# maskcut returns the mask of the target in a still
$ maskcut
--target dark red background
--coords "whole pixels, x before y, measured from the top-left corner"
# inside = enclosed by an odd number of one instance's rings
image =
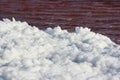
[[[15,17],[16,20],[26,21],[31,25],[33,25],[39,27],[40,29],[44,29],[48,27],[54,27],[58,25],[59,25],[64,29],[68,29],[66,30],[73,31],[74,29],[74,27],[79,26],[88,27],[92,29],[92,31],[94,31],[105,35],[109,37],[114,41],[119,44],[120,44],[120,1],[118,0],[79,0],[0,0],[0,18],[2,21],[2,18],[10,18]]]

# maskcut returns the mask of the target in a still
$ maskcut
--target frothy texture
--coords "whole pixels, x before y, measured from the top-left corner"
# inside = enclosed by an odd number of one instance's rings
[[[3,19],[3,21],[0,21],[0,80],[120,80],[120,46],[111,41],[109,38],[103,35],[96,33],[92,32],[89,28],[77,27],[75,28],[75,32],[69,32],[66,30],[62,30],[59,26],[54,28],[55,29],[49,28],[45,30],[39,30],[37,27],[28,25],[26,22],[21,22],[14,19],[12,21],[8,19]]]

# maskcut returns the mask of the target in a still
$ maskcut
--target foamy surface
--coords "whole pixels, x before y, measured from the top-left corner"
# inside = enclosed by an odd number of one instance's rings
[[[66,30],[62,30],[59,26],[54,28],[55,29],[49,28],[45,30],[39,30],[37,27],[28,25],[27,22],[23,22],[17,21],[14,18],[12,21],[8,19],[4,19],[3,21],[0,21],[0,80],[120,80],[120,46],[111,41],[109,38],[103,35],[96,33],[92,32],[89,28],[77,27],[75,28],[75,32],[69,32]]]

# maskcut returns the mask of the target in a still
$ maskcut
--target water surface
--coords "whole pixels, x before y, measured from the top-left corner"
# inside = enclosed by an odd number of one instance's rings
[[[64,29],[66,29],[70,31],[74,31],[74,27],[79,26],[87,27],[91,28],[92,31],[100,33],[105,35],[109,37],[115,42],[119,44],[120,44],[120,1],[110,0],[104,0],[104,2],[100,1],[94,1],[94,2],[79,0],[70,1],[70,0],[48,0],[0,0],[0,19],[5,18],[10,18],[15,17],[17,20],[26,21],[31,25],[33,25],[38,27],[41,29],[45,29],[49,26],[50,27],[54,27],[58,25],[62,27]]]

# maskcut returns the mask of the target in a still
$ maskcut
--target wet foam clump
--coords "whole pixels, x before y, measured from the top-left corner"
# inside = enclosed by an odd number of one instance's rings
[[[109,38],[103,35],[96,33],[92,32],[89,28],[77,27],[75,28],[75,32],[68,32],[67,30],[63,30],[59,27],[55,27],[54,29],[50,28],[48,28],[45,30],[40,30],[36,27],[28,25],[26,22],[21,22],[14,19],[12,21],[8,19],[3,19],[3,21],[0,21],[0,80],[120,80],[120,46],[111,41]]]

